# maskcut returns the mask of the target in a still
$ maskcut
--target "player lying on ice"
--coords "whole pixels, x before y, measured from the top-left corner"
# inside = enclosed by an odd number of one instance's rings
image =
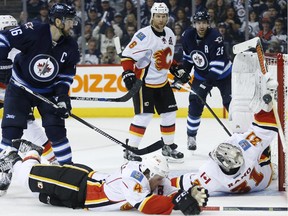
[[[170,181],[167,177],[169,170],[168,164],[164,156],[160,155],[151,155],[143,159],[143,162],[130,161],[121,166],[117,171],[112,174],[101,174],[84,165],[65,165],[61,166],[40,164],[40,156],[42,152],[42,147],[35,145],[28,141],[21,139],[13,140],[13,147],[6,147],[4,157],[0,161],[0,165],[1,175],[0,184],[2,183],[6,175],[5,171],[10,169],[13,165],[13,178],[17,178],[20,184],[34,192],[39,193],[39,200],[44,203],[59,206],[65,206],[71,208],[83,208],[96,211],[123,210],[129,210],[134,208],[143,213],[150,214],[169,214],[174,210],[178,210],[182,211],[184,215],[195,215],[200,213],[200,206],[206,206],[208,199],[208,191],[201,187],[197,186],[191,186],[186,190],[178,189],[172,186]],[[22,158],[18,156],[21,152]]]
[[[188,173],[171,179],[173,185],[184,190],[194,185],[198,185],[203,187],[208,190],[211,195],[215,192],[236,193],[243,193],[259,191],[263,190],[269,186],[271,182],[273,173],[270,152],[270,146],[278,131],[275,118],[272,109],[272,101],[266,104],[263,99],[263,95],[273,95],[278,85],[276,81],[270,78],[268,72],[264,77],[258,70],[257,73],[261,80],[261,85],[256,85],[255,93],[250,105],[251,110],[255,113],[253,122],[245,133],[235,133],[209,153],[209,160],[200,167],[198,173]]]

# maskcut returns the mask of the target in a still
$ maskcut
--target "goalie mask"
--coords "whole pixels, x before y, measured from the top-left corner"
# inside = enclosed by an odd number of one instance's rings
[[[17,21],[13,16],[9,15],[0,15],[0,30],[5,30],[6,28],[10,28],[18,26],[18,22]]]
[[[162,177],[167,177],[169,172],[169,168],[167,160],[164,156],[160,155],[156,154],[158,155],[148,156],[144,158],[143,159],[141,163],[141,169],[143,173],[147,171],[147,170],[150,171],[150,178],[155,177],[153,176],[158,175]]]
[[[227,143],[220,143],[215,149],[209,153],[209,156],[222,168],[227,172],[234,170],[241,167],[241,166],[244,162],[243,154],[240,148],[231,144]]]

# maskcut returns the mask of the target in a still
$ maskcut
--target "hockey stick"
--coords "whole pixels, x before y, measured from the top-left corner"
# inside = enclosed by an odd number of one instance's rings
[[[117,98],[103,98],[89,97],[71,96],[70,97],[71,100],[75,100],[90,101],[110,102],[126,102],[130,99],[138,92],[142,85],[142,81],[139,79],[137,79],[133,86],[124,96]]]
[[[261,72],[264,75],[268,72],[263,49],[261,42],[261,39],[258,37],[253,38],[253,39],[237,44],[233,46],[233,53],[235,54],[248,50],[252,48],[256,49],[256,51],[258,58]],[[264,94],[263,99],[267,104],[272,101],[273,108],[273,111],[278,129],[278,133],[282,144],[283,152],[286,153],[286,147],[285,145],[286,141],[281,123],[279,116],[279,115],[274,98],[269,95],[265,95]]]
[[[160,140],[145,148],[141,149],[135,149],[130,146],[129,146],[113,137],[100,129],[87,122],[81,118],[71,113],[70,116],[76,120],[91,128],[92,129],[97,132],[109,139],[120,145],[126,149],[138,155],[142,155],[150,153],[155,151],[163,147],[164,144],[162,140]],[[34,92],[30,89],[23,85],[19,83],[14,80],[12,80],[15,85],[29,93],[34,96],[50,105],[56,109],[57,109],[61,108],[47,98],[38,93]]]
[[[287,211],[288,209],[287,207],[239,207],[233,206],[229,207],[219,206],[207,206],[205,207],[201,207],[201,210],[206,211]]]
[[[228,135],[230,136],[232,135],[222,122],[211,108],[207,103],[208,102],[204,101],[202,97],[198,95],[195,91],[191,89],[191,85],[192,85],[189,81],[188,83],[190,86],[190,88],[187,87],[176,82],[175,85],[184,89],[187,91],[192,93],[196,95],[200,100],[208,109],[210,112],[218,122],[223,128]],[[168,78],[169,82],[173,83],[173,80],[169,79]]]
[[[142,85],[142,80],[138,79],[137,79],[133,86],[124,96],[117,98],[101,98],[89,97],[71,96],[70,99],[73,100],[93,101],[110,102],[126,102],[134,96],[140,89]],[[151,60],[152,51],[151,50],[147,50],[144,56],[137,61],[135,65],[138,69],[143,69],[147,67],[150,64]],[[116,38],[114,39],[115,43],[117,41]],[[119,40],[119,44],[118,46],[120,46],[120,42]],[[119,47],[118,47],[118,49],[122,49]]]

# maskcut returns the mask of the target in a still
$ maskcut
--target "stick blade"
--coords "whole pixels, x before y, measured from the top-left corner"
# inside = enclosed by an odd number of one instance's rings
[[[249,40],[235,45],[233,47],[233,52],[234,54],[238,54],[238,53],[246,51],[252,48],[256,48],[257,44],[259,43],[260,39],[259,37],[255,37],[255,38]]]
[[[152,152],[156,151],[160,149],[164,146],[164,142],[161,140],[158,141],[145,148],[140,149],[136,149],[130,148],[132,149],[126,148],[129,150],[133,152],[138,155],[143,155],[148,154]],[[129,145],[128,147],[130,147]]]

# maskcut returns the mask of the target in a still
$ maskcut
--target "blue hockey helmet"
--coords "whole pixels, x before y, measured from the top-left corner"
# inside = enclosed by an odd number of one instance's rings
[[[74,19],[76,15],[76,11],[75,11],[74,7],[68,5],[63,3],[55,3],[50,9],[49,13],[49,17],[50,23],[54,23],[56,18],[60,19],[63,23],[66,18]]]
[[[193,17],[193,20],[194,22],[199,21],[205,21],[205,20],[209,22],[210,18],[210,15],[206,12],[208,11],[197,11]]]

